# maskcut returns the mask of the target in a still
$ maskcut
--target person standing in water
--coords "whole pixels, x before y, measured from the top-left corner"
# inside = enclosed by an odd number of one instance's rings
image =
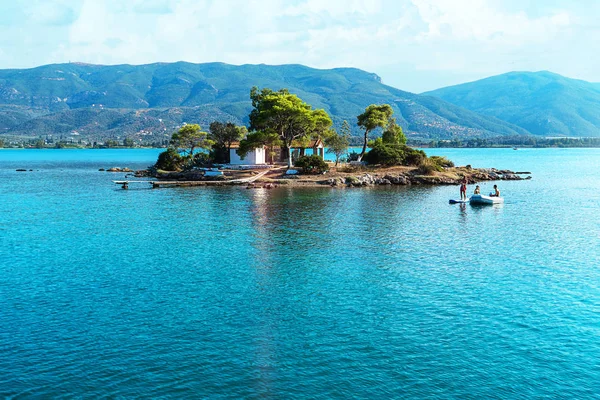
[[[466,195],[467,187],[467,182],[466,178],[464,178],[460,186],[460,196],[461,200],[467,200],[467,193]]]

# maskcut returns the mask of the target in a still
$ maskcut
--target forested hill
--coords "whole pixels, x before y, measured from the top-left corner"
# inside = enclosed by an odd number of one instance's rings
[[[213,120],[246,123],[251,106],[249,95],[251,86],[268,87],[274,90],[286,88],[316,108],[325,108],[338,126],[346,119],[354,126],[357,117],[371,103],[388,103],[393,106],[397,119],[409,136],[429,138],[461,138],[524,134],[525,130],[494,118],[484,116],[435,98],[408,93],[383,84],[377,75],[353,68],[341,68],[321,70],[299,65],[248,65],[236,66],[219,63],[196,64],[177,62],[134,66],[126,65],[106,66],[75,63],[47,65],[31,69],[0,70],[0,133],[13,136],[66,135],[76,134],[90,139],[144,137],[149,141],[169,135],[181,123],[199,123],[205,128]]]
[[[600,137],[600,84],[573,79],[549,72],[513,72],[459,85],[438,89],[424,94],[434,96],[465,108],[515,124],[537,135],[584,137]]]

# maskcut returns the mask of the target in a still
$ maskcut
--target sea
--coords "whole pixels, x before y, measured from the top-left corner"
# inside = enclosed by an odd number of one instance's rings
[[[457,164],[531,172],[532,180],[480,183],[485,194],[497,183],[506,203],[486,207],[448,203],[459,196],[459,186],[246,189],[241,187],[151,189],[147,184],[131,184],[128,191],[113,183],[125,174],[99,171],[111,167],[144,168],[154,163],[160,150],[20,150],[0,149],[0,398],[40,398],[379,399],[584,399],[600,397],[600,149],[426,149],[427,154],[447,156]]]

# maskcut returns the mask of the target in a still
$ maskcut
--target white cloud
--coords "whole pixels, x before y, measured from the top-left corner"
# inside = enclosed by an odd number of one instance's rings
[[[386,82],[412,90],[427,90],[436,79],[424,79],[425,71],[447,77],[473,78],[515,69],[548,69],[589,79],[600,80],[598,57],[589,55],[600,35],[596,18],[600,8],[577,8],[566,0],[554,0],[552,8],[526,9],[516,1],[509,7],[507,2],[498,0],[298,0],[133,0],[126,2],[114,0],[58,0],[32,1],[17,0],[30,9],[25,20],[6,28],[0,27],[0,62],[7,67],[74,61],[108,64],[127,63],[137,64],[166,61],[249,63],[300,63],[320,68],[346,66],[358,67],[381,74]],[[34,9],[75,9],[76,19],[66,28],[40,27]]]
[[[428,25],[428,30],[420,34],[419,38],[423,40],[447,39],[462,40],[472,40],[482,42],[497,42],[503,44],[518,45],[543,42],[549,39],[561,29],[568,26],[570,22],[570,17],[566,11],[547,16],[531,19],[523,11],[510,13],[497,9],[493,2],[482,0],[412,0],[413,4],[417,7],[420,17]]]

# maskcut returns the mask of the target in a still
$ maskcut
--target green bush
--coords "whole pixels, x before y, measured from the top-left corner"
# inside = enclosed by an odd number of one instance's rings
[[[184,159],[174,148],[170,148],[165,151],[159,154],[158,159],[154,167],[156,169],[168,171],[177,171],[181,169],[183,165]]]
[[[189,169],[191,169],[199,167],[212,167],[213,161],[213,159],[211,155],[207,153],[196,153],[193,157],[192,161],[189,165]]]
[[[365,156],[364,160],[369,164],[373,165],[377,165],[377,164],[386,166],[401,165],[404,161],[404,154],[401,149],[396,146],[392,145],[382,145],[373,147]]]
[[[418,172],[424,175],[429,175],[434,173],[435,172],[439,172],[443,171],[443,168],[436,163],[430,159],[427,158],[422,161],[418,168]]]
[[[347,162],[356,161],[358,161],[359,157],[360,154],[355,151],[351,151],[353,152],[348,153],[347,160]]]
[[[370,151],[365,154],[364,161],[372,165],[382,165],[386,166],[399,165],[403,164],[405,157],[403,146],[399,145],[385,143],[380,137],[370,143],[372,147]]]
[[[453,167],[454,167],[454,163],[446,157],[442,156],[432,156],[431,155],[430,160],[439,166],[444,168]]]
[[[424,151],[415,149],[409,147],[405,147],[405,165],[409,165],[418,166],[422,164],[423,160],[427,159],[427,157]]]
[[[329,170],[329,165],[318,155],[313,155],[309,156],[301,156],[295,161],[294,165],[299,168],[301,168],[303,173],[321,173],[325,172]]]

